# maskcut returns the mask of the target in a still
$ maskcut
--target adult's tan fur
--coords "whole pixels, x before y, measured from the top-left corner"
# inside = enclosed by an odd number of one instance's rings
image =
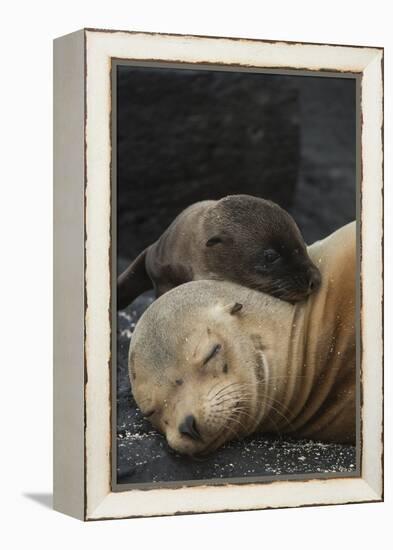
[[[197,455],[213,451],[229,439],[241,437],[256,431],[285,433],[327,442],[355,442],[356,423],[355,404],[355,278],[356,256],[355,224],[351,223],[308,249],[312,261],[319,267],[322,277],[321,288],[305,302],[293,305],[259,292],[225,281],[196,281],[177,287],[154,302],[139,321],[132,339],[129,356],[130,377],[135,398],[142,411],[166,436],[170,446],[182,453]]]

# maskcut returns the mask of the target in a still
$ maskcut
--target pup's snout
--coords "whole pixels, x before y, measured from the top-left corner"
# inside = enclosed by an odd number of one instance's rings
[[[308,294],[310,294],[317,290],[320,287],[321,283],[321,276],[319,271],[317,268],[313,268],[310,272],[309,277],[308,290]]]

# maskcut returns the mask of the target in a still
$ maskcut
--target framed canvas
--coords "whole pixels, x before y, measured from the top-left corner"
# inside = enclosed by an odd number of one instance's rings
[[[85,29],[54,40],[54,506],[56,510],[86,520],[382,501],[383,493],[383,48]]]

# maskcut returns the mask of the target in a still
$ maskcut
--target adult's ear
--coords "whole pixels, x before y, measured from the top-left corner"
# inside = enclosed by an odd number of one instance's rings
[[[235,316],[239,314],[243,307],[243,304],[236,302],[235,303],[231,303],[225,306],[225,311],[231,315]]]
[[[118,278],[117,281],[117,309],[123,309],[126,307],[141,294],[153,287],[151,280],[146,270],[146,263],[145,265],[147,249],[146,249],[138,255],[138,256]]]
[[[243,304],[237,302],[231,307],[230,312],[231,315],[235,315],[243,308]]]

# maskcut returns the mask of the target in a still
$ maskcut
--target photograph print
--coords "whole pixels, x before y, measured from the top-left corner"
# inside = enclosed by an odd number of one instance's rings
[[[358,230],[359,82],[356,75],[312,72],[286,72],[197,65],[173,65],[112,61],[112,187],[114,199],[112,221],[113,254],[112,277],[116,301],[112,317],[112,364],[113,488],[120,490],[141,486],[263,482],[278,479],[308,479],[359,475],[360,457],[359,363]]]

